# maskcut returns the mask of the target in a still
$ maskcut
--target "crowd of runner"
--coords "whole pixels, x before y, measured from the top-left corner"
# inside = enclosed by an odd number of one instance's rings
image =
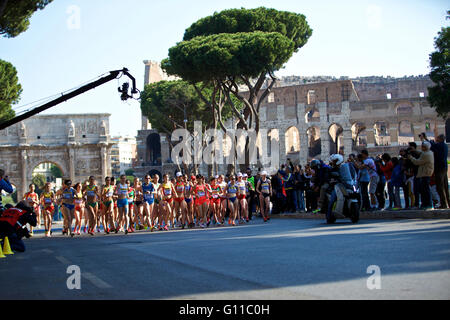
[[[35,185],[31,184],[23,198],[37,213],[39,226],[42,213],[46,236],[50,237],[52,233],[52,220],[56,205],[60,207],[63,218],[63,228],[62,233],[72,236],[88,233],[92,235],[96,232],[113,233],[124,232],[125,234],[139,230],[161,231],[178,228],[208,227],[211,223],[218,226],[248,223],[252,216],[247,200],[256,193],[261,200],[258,206],[264,222],[269,220],[269,198],[272,192],[271,185],[266,172],[262,172],[261,177],[256,184],[253,177],[249,182],[247,174],[239,174],[225,177],[221,175],[208,179],[201,175],[190,176],[177,172],[175,177],[171,178],[165,173],[160,184],[160,178],[156,173],[154,176],[146,175],[142,181],[136,177],[132,183],[122,174],[117,182],[114,177],[107,177],[102,185],[98,184],[93,175],[83,184],[77,182],[74,186],[70,180],[65,180],[61,189],[57,191],[52,191],[52,183],[46,183],[40,197],[35,191]]]

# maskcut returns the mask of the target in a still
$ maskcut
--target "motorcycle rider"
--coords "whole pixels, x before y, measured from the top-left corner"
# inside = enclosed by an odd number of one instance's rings
[[[329,224],[334,223],[336,219],[333,213],[333,206],[336,201],[336,206],[335,211],[339,213],[343,212],[346,190],[346,189],[350,189],[354,186],[354,182],[356,177],[356,172],[352,166],[348,162],[344,162],[343,156],[339,154],[334,154],[330,156],[329,161],[331,167],[330,174],[330,185],[333,187],[328,205],[326,217]]]

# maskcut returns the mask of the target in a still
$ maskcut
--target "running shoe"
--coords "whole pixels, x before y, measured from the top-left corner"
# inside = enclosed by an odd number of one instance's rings
[[[163,229],[166,231],[168,231],[169,230],[167,224]]]

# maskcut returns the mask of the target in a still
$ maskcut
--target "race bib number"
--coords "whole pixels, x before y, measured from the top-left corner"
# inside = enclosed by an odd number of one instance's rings
[[[144,199],[147,200],[152,200],[154,197],[153,193],[149,193],[151,194],[144,194]]]

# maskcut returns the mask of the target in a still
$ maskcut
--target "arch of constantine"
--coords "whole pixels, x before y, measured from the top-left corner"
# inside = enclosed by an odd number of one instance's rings
[[[109,133],[109,114],[66,114],[62,115],[37,115],[0,131],[0,166],[4,169],[10,180],[17,188],[18,199],[27,191],[32,179],[32,173],[35,167],[42,163],[53,163],[61,169],[64,179],[70,179],[75,182],[81,182],[87,179],[90,175],[94,175],[98,181],[103,181],[106,176],[111,175],[110,156],[111,143]]]

